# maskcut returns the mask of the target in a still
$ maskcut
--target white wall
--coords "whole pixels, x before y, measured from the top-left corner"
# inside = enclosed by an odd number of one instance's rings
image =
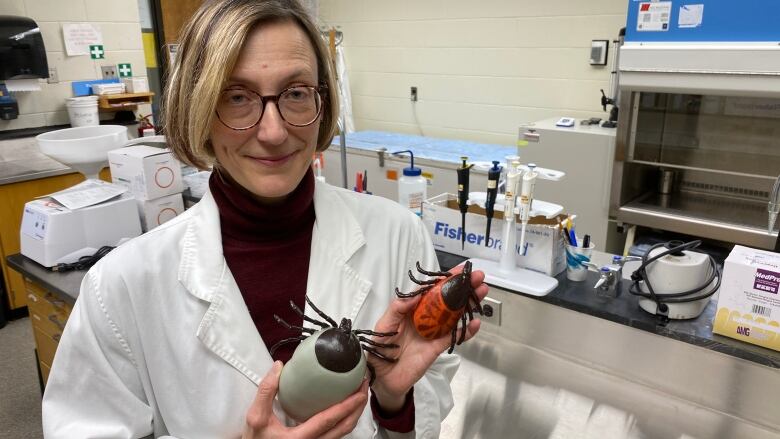
[[[131,63],[134,77],[147,77],[139,20],[138,5],[136,1],[121,0],[0,0],[0,15],[13,15],[29,17],[39,25],[46,49],[49,67],[56,67],[59,82],[55,84],[42,83],[42,91],[13,94],[19,105],[19,118],[9,121],[0,121],[0,131],[5,130],[64,124],[69,124],[64,98],[73,96],[71,82],[102,78],[100,65],[115,65],[119,63]],[[64,23],[92,23],[100,27],[106,52],[105,59],[93,60],[87,55],[70,57],[66,55],[61,26]],[[151,112],[149,106],[140,106],[143,115]]]
[[[339,27],[344,33],[344,45],[351,85],[355,121],[357,130],[382,130],[511,145],[515,143],[519,126],[528,122],[565,115],[580,118],[609,116],[599,106],[601,88],[608,92],[610,66],[614,52],[610,44],[608,67],[593,67],[588,64],[592,39],[614,39],[625,24],[627,0],[478,0],[319,0],[319,18],[322,26]],[[419,102],[410,103],[410,86],[418,86]]]

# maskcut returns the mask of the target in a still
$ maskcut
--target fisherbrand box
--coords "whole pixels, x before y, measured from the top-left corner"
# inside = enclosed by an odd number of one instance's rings
[[[717,309],[713,327],[713,332],[775,350],[780,351],[780,254],[736,245],[725,262]]]

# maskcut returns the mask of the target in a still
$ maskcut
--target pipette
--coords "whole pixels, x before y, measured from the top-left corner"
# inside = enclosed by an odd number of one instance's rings
[[[496,201],[498,190],[498,181],[501,174],[501,167],[498,166],[499,161],[493,161],[493,167],[488,170],[488,181],[485,208],[486,209],[487,225],[485,237],[485,246],[488,247],[490,235],[492,218],[494,213],[494,206]]]
[[[465,249],[466,232],[465,225],[465,219],[468,208],[469,180],[470,170],[473,165],[467,165],[468,157],[461,157],[462,163],[462,168],[457,169],[458,191],[458,197],[459,207],[462,217],[462,232],[461,236],[462,244],[462,250]]]
[[[506,272],[514,271],[516,265],[514,252],[516,239],[515,220],[514,210],[515,206],[518,183],[522,172],[518,169],[520,162],[515,160],[511,162],[507,171],[507,176],[505,190],[504,213],[504,219],[503,238],[501,248],[501,256],[499,262],[499,270]]]
[[[520,197],[520,211],[521,227],[520,248],[524,255],[525,238],[527,225],[529,220],[530,212],[532,205],[535,182],[538,174],[535,170],[536,166],[537,165],[529,163],[528,166],[528,171],[523,174],[522,183],[522,187]]]

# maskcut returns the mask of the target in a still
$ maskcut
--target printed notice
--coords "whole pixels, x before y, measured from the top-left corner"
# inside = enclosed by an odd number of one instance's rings
[[[681,28],[693,28],[701,26],[703,17],[704,4],[690,4],[688,5],[682,5],[679,10],[678,27]]]
[[[73,210],[98,204],[116,197],[127,191],[126,187],[94,179],[89,179],[85,181],[65,190],[48,195],[51,198],[60,203],[68,209]]]
[[[92,24],[86,23],[78,23],[74,24],[63,24],[62,27],[66,51],[67,56],[89,55],[89,46],[98,45],[103,45],[102,34],[100,28]]]
[[[672,5],[672,1],[659,1],[657,2],[648,2],[640,3],[637,21],[637,31],[668,31],[671,17]]]

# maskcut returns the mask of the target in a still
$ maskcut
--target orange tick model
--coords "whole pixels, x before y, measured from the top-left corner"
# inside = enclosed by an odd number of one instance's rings
[[[413,314],[413,322],[418,334],[427,339],[436,339],[450,332],[452,340],[448,353],[452,353],[456,344],[460,344],[465,340],[468,314],[468,321],[473,320],[473,309],[482,315],[483,311],[471,283],[472,264],[467,260],[461,273],[454,275],[448,272],[433,272],[422,269],[418,261],[416,266],[419,273],[438,278],[430,280],[417,280],[410,269],[409,276],[412,281],[422,287],[413,293],[403,293],[396,288],[396,295],[401,298],[406,298],[423,295]],[[456,343],[458,324],[461,320],[461,333]]]

